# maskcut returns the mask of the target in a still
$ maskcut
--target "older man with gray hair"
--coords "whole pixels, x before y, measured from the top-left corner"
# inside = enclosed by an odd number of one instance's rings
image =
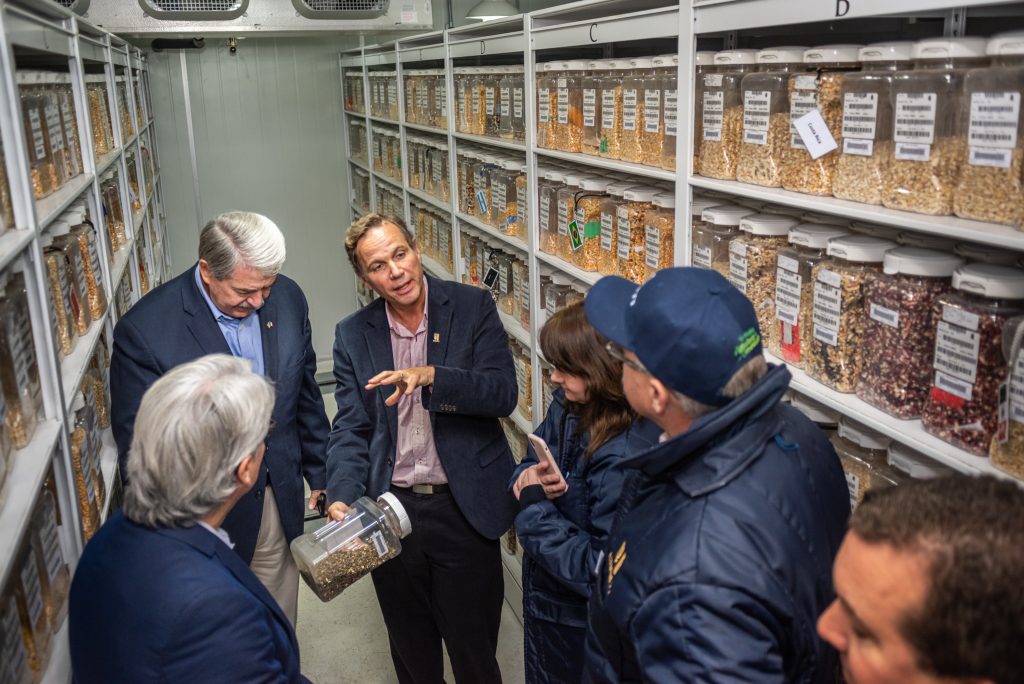
[[[200,232],[198,263],[140,300],[116,325],[111,366],[112,428],[118,446],[121,472],[131,490],[133,477],[126,465],[136,412],[144,392],[161,376],[177,366],[210,353],[230,354],[250,361],[255,372],[273,382],[276,392],[273,416],[275,426],[268,437],[266,454],[255,485],[237,504],[223,523],[235,543],[235,551],[246,561],[295,624],[299,576],[287,544],[303,531],[304,476],[312,492],[307,505],[312,508],[326,485],[326,449],[329,426],[321,394],[315,378],[316,365],[306,300],[297,283],[279,273],[286,257],[284,236],[271,219],[251,212],[227,212],[210,221]]]
[[[123,510],[114,514],[89,543],[77,567],[70,594],[69,633],[74,680],[80,684],[119,682],[307,682],[299,673],[299,650],[290,621],[253,573],[231,549],[232,540],[221,526],[231,511],[261,477],[266,437],[274,404],[274,391],[269,381],[253,373],[247,360],[212,354],[169,371],[146,392],[139,408],[127,467],[132,485],[126,490]]]

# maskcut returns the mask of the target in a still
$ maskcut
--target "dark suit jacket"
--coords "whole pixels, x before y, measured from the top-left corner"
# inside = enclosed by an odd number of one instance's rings
[[[509,415],[516,407],[517,385],[507,337],[490,294],[478,288],[428,277],[427,364],[435,367],[435,382],[431,389],[423,388],[423,405],[429,410],[435,444],[457,505],[475,530],[493,540],[509,529],[517,507],[506,487],[514,465],[507,440],[497,418]],[[384,300],[379,299],[337,323],[334,350],[334,370],[338,411],[333,423],[328,446],[328,500],[350,503],[364,494],[375,498],[390,488],[396,450],[397,407],[386,407],[384,401],[395,389],[389,385],[370,392],[363,389],[368,379],[382,371],[395,369]]]
[[[260,312],[262,339],[266,377],[275,384],[275,404],[272,415],[275,426],[265,441],[267,446],[259,482],[233,509],[222,527],[229,532],[240,556],[248,563],[253,557],[261,519],[266,472],[268,468],[286,537],[290,540],[302,533],[304,506],[303,475],[313,490],[326,487],[326,447],[329,425],[320,390],[315,379],[316,363],[306,300],[297,283],[280,274]],[[163,374],[179,365],[212,353],[231,354],[223,335],[197,285],[193,267],[145,296],[119,321],[115,329],[111,368],[112,430],[117,443],[122,477],[127,477],[126,465],[135,417],[144,392]]]
[[[295,635],[285,615],[258,579],[229,547],[199,525],[187,528],[151,528],[135,524],[118,512],[105,524],[87,546],[75,572],[69,599],[69,635],[74,681],[78,684],[193,682],[242,683],[259,682],[296,683],[308,681],[300,675],[299,650]]]

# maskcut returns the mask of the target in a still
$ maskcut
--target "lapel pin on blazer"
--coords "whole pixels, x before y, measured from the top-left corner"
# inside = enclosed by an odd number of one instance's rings
[[[268,329],[272,329],[274,324],[273,323],[272,321],[268,321],[266,324],[266,326]]]
[[[433,343],[439,343],[440,339],[440,334],[435,332],[433,336]]]

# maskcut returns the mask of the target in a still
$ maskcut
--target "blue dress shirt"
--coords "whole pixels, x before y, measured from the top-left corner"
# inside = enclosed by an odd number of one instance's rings
[[[246,317],[241,319],[235,318],[220,311],[210,297],[203,283],[198,264],[195,268],[195,277],[197,285],[212,314],[217,322],[232,354],[237,357],[248,359],[252,363],[253,371],[260,375],[265,375],[265,370],[259,314],[258,310]]]

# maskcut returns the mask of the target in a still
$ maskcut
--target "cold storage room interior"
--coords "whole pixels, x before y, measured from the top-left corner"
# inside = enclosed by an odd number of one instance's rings
[[[792,376],[784,399],[825,431],[842,465],[852,509],[872,490],[959,473],[1024,483],[1024,369],[1019,343],[1024,317],[1024,150],[1020,106],[1024,80],[1024,2],[822,3],[808,0],[632,1],[235,0],[229,1],[7,0],[0,8],[0,202],[0,411],[0,682],[70,682],[69,591],[85,547],[125,501],[115,436],[120,402],[110,391],[116,326],[139,302],[196,266],[201,228],[218,215],[235,210],[258,213],[276,223],[288,246],[281,272],[306,299],[316,387],[329,421],[338,414],[334,347],[338,322],[378,302],[370,281],[354,273],[344,243],[348,226],[372,212],[401,217],[413,235],[427,276],[488,291],[507,339],[517,392],[499,424],[516,464],[533,452],[526,437],[541,428],[564,375],[541,352],[541,331],[550,317],[583,301],[599,279],[615,275],[642,286],[666,268],[689,266],[717,271],[752,302],[768,364],[785,365]],[[323,602],[302,576],[295,627],[303,674],[314,682],[398,682],[388,634],[371,578],[355,581],[337,597]],[[500,536],[503,597],[495,657],[504,682],[524,682],[524,550],[512,528]],[[302,532],[314,534],[326,521],[308,509]],[[446,652],[446,681],[456,680]],[[159,330],[169,340],[188,331]]]

